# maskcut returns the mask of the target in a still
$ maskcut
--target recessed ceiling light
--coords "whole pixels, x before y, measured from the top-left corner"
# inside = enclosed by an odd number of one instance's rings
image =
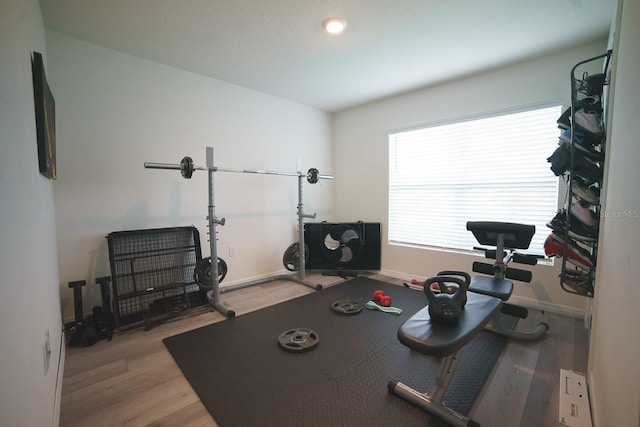
[[[322,25],[328,33],[333,34],[338,34],[343,32],[346,27],[347,23],[343,18],[337,17],[332,17],[324,20]]]

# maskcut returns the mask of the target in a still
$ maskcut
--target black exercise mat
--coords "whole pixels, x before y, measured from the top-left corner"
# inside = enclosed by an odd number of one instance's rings
[[[394,378],[422,392],[429,392],[440,367],[437,359],[417,353],[400,344],[397,338],[397,328],[427,303],[426,296],[421,292],[366,278],[360,277],[323,290],[256,311],[165,339],[164,343],[201,400],[220,426],[425,426],[439,426],[444,424],[398,397],[387,393],[387,380]],[[466,414],[502,352],[506,339],[482,331],[466,348],[445,398],[446,405],[459,412]],[[347,299],[363,304],[372,299],[372,292],[378,288],[393,298],[393,306],[404,310],[400,316],[365,308],[356,315],[336,314],[331,307],[335,301]],[[305,353],[290,353],[279,348],[278,337],[282,332],[297,328],[310,328],[319,335],[317,347]]]

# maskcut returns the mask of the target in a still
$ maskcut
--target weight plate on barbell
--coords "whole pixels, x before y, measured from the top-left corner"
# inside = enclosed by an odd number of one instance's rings
[[[336,312],[343,315],[352,315],[360,313],[363,309],[363,305],[357,302],[349,300],[340,300],[332,303],[332,309]]]
[[[307,180],[310,184],[314,184],[318,182],[319,178],[319,173],[318,169],[314,168],[310,168],[307,173]]]
[[[317,346],[319,342],[319,335],[314,331],[307,328],[297,328],[288,330],[280,334],[278,338],[279,347],[288,352],[299,353],[311,350]]]
[[[213,286],[212,280],[211,263],[211,257],[206,257],[201,260],[197,263],[194,269],[194,281],[200,285],[210,288]],[[228,270],[226,262],[222,258],[218,257],[218,283],[222,282],[226,276]]]
[[[189,179],[192,177],[194,170],[194,166],[193,161],[191,157],[186,156],[182,159],[181,164],[181,173],[184,178]]]

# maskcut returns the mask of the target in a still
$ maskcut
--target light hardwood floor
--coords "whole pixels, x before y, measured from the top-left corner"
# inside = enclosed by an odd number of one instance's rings
[[[223,320],[224,316],[208,307],[198,307],[188,314],[163,323],[148,331],[138,329],[116,333],[111,341],[99,341],[92,347],[67,349],[64,374],[60,426],[216,426],[215,421],[200,401],[162,343],[163,338]],[[540,321],[548,322],[550,330],[544,340],[532,343],[509,342],[469,415],[485,427],[558,427],[559,377],[561,368],[585,373],[587,368],[588,334],[580,319],[530,310],[529,318],[519,321],[518,329],[530,330]],[[239,315],[316,291],[291,281],[277,281],[220,294],[222,299]],[[341,282],[340,278],[315,275],[307,275],[309,281],[327,286]],[[372,274],[373,279],[382,280],[402,286],[402,280]]]

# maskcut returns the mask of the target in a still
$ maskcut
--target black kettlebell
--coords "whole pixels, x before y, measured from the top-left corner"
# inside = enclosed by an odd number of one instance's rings
[[[465,282],[460,278],[448,276],[435,276],[425,280],[424,291],[429,302],[428,311],[433,322],[445,324],[453,324],[457,322],[466,302],[466,289]],[[440,290],[440,293],[434,293],[430,286],[434,283],[437,283]]]
[[[437,276],[459,276],[464,278],[464,288],[465,290],[462,305],[463,309],[467,301],[467,297],[466,292],[469,288],[471,277],[467,272],[454,270],[446,270],[438,272]],[[450,292],[455,292],[457,287],[453,286],[449,287]]]

